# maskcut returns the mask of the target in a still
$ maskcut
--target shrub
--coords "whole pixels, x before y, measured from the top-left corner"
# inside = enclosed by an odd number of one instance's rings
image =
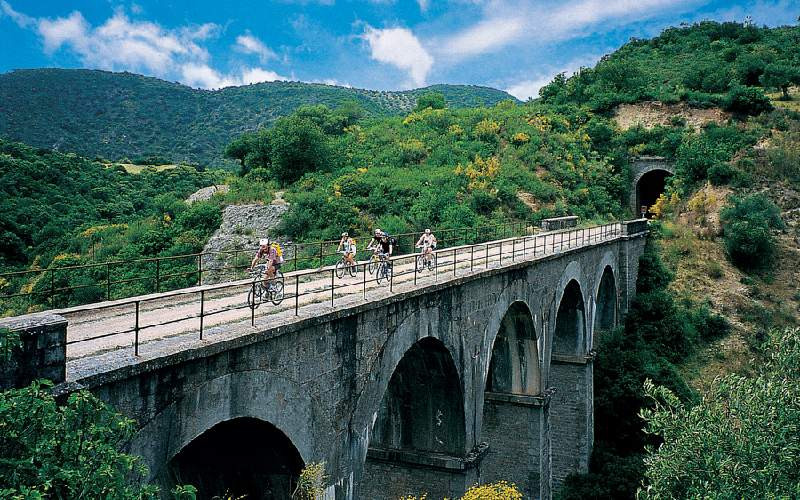
[[[708,169],[708,178],[714,186],[719,186],[726,185],[733,179],[735,172],[729,164],[725,163],[717,163]]]
[[[725,247],[729,257],[734,264],[744,270],[761,270],[770,268],[773,263],[773,259],[776,248],[775,240],[771,232],[772,229],[782,229],[784,225],[780,218],[780,210],[764,194],[754,194],[743,198],[732,197],[729,205],[723,209],[720,216],[723,226]]]
[[[737,85],[735,85],[727,92],[723,105],[726,110],[735,113],[755,116],[772,109],[772,104],[761,88]]]

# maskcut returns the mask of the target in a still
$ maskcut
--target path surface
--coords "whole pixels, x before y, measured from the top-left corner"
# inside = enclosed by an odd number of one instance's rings
[[[414,272],[416,255],[399,256],[394,259],[394,278],[391,284],[377,284],[374,276],[364,272],[361,264],[355,277],[335,278],[332,267],[285,273],[285,298],[279,306],[265,302],[253,311],[247,304],[247,294],[253,285],[249,279],[87,305],[54,311],[68,319],[67,340],[67,378],[72,381],[97,370],[99,365],[112,364],[133,358],[136,334],[133,330],[138,326],[139,359],[147,359],[177,348],[187,348],[229,337],[227,332],[268,328],[303,318],[384,298],[393,294],[512,264],[524,260],[534,260],[596,242],[617,239],[620,234],[620,225],[554,232],[439,250],[437,268],[433,271]],[[203,340],[200,340],[201,308]]]

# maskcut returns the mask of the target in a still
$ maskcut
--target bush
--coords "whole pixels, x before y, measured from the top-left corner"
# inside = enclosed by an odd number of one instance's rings
[[[743,198],[737,197],[732,197],[729,205],[723,209],[720,215],[723,226],[725,247],[729,257],[734,264],[744,270],[763,270],[771,267],[776,249],[776,244],[771,229],[780,229],[784,227],[778,207],[762,194],[754,194]]]
[[[719,163],[714,165],[708,169],[708,178],[714,186],[719,186],[726,185],[733,179],[735,172],[729,164],[725,163]]]
[[[772,109],[772,104],[761,88],[748,86],[734,85],[726,95],[724,102],[724,108],[728,111],[739,114],[755,116]]]

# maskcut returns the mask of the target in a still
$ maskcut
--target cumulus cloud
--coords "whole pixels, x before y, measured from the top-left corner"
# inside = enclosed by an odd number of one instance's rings
[[[139,72],[163,78],[176,78],[190,86],[206,88],[221,88],[227,86],[286,79],[275,72],[261,67],[244,67],[233,73],[225,74],[210,66],[210,54],[201,42],[219,36],[220,27],[213,23],[185,26],[169,30],[156,23],[132,19],[121,9],[116,10],[113,15],[100,25],[92,26],[79,11],[74,11],[65,17],[49,18],[34,18],[15,11],[6,0],[0,0],[0,12],[9,17],[22,28],[34,30],[41,38],[44,51],[49,54],[62,50],[68,50],[77,55],[86,67],[117,71],[121,70]],[[262,63],[276,55],[257,38],[248,32],[236,38],[237,47],[244,52],[258,55]]]
[[[603,29],[607,30],[630,21],[647,19],[661,14],[705,2],[707,0],[575,0],[564,2],[538,2],[523,6],[503,0],[498,0],[485,5],[483,18],[474,25],[441,40],[439,44],[439,53],[448,58],[457,59],[494,52],[501,48],[517,43],[562,41],[577,36],[589,34],[593,28],[603,24]]]
[[[257,55],[262,63],[263,63],[272,58],[277,58],[277,55],[258,38],[248,32],[248,33],[237,36],[235,46],[236,50],[244,53]]]
[[[408,73],[411,83],[416,86],[424,86],[428,74],[434,62],[433,58],[411,31],[405,28],[395,28],[377,29],[367,25],[363,35],[371,50],[371,57],[376,61],[392,65]]]
[[[534,78],[521,80],[510,85],[504,90],[522,101],[532,98],[537,98],[539,90],[544,86],[551,82],[557,74],[564,73],[569,77],[581,68],[593,66],[603,56],[600,54],[591,54],[578,58],[574,59],[558,66],[551,66],[539,71]]]

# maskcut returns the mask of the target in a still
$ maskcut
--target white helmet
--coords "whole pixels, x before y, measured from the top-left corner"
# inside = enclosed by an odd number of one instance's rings
[[[269,238],[263,238],[259,240],[259,245],[262,246],[266,246],[270,244],[270,242]]]

